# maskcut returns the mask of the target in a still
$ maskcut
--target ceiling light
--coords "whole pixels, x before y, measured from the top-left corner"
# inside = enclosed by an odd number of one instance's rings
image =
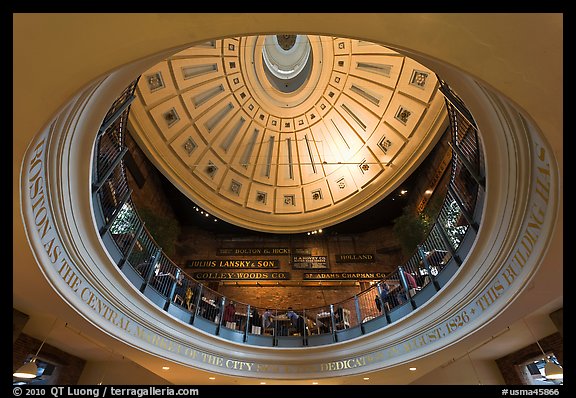
[[[215,380],[215,377],[209,377],[209,380]]]
[[[29,379],[35,378],[37,375],[38,370],[37,366],[35,362],[37,357],[33,357],[30,361],[21,366],[17,371],[13,373],[13,377]]]
[[[311,383],[314,385],[317,385],[318,383],[319,382],[315,381]]]
[[[404,195],[409,191],[405,190],[401,190],[400,193],[402,195]]]
[[[525,319],[523,319],[526,326],[542,353],[546,362],[544,369],[545,377],[548,379],[552,379],[556,380],[559,379],[563,379],[563,368],[551,361],[548,356],[544,351],[532,331],[529,327]]]
[[[46,336],[42,342],[36,353],[31,360],[20,367],[17,371],[13,373],[13,377],[28,379],[32,379],[37,377],[38,369],[36,362],[39,353],[51,332],[57,320],[56,318],[51,328]]]
[[[563,368],[555,363],[546,358],[546,364],[544,368],[544,371],[547,379],[555,380],[562,379],[563,379]]]
[[[371,378],[367,377],[364,377],[363,380],[368,380]]]
[[[259,383],[262,385],[265,385],[267,383],[263,381]]]
[[[409,370],[412,371],[414,371],[418,369],[415,367],[410,367]]]
[[[167,366],[163,366],[162,369],[164,370],[168,370],[171,368]]]

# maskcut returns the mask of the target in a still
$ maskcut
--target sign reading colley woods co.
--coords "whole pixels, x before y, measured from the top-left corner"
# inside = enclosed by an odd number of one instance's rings
[[[247,260],[189,260],[185,263],[187,268],[255,268],[266,268],[275,269],[280,267],[279,260]]]
[[[262,272],[258,271],[240,272],[228,272],[206,271],[204,272],[194,272],[192,276],[194,279],[201,280],[285,280],[290,279],[290,272]]]
[[[336,263],[371,263],[375,262],[375,256],[372,254],[336,254],[335,259]]]

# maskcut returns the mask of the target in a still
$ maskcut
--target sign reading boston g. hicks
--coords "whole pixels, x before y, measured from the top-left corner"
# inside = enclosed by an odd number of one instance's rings
[[[290,248],[273,247],[269,248],[218,248],[216,254],[220,256],[237,255],[251,256],[254,255],[290,255],[291,253]]]
[[[336,263],[371,263],[375,262],[375,256],[372,254],[336,254],[335,257]]]

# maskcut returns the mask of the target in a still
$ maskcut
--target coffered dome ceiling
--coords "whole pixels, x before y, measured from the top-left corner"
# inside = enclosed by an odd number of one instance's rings
[[[399,186],[431,150],[447,126],[444,98],[439,92],[436,75],[431,70],[391,49],[364,41],[313,35],[270,35],[232,38],[207,42],[177,53],[143,73],[137,88],[129,119],[132,133],[152,162],[190,199],[214,215],[233,224],[258,231],[281,233],[297,233],[327,227],[348,219],[372,206]]]

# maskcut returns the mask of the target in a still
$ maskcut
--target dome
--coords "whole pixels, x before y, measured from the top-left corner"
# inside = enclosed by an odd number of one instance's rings
[[[364,41],[315,35],[268,35],[227,38],[199,44],[177,53],[143,73],[130,114],[131,132],[152,161],[178,189],[194,202],[212,214],[232,224],[252,230],[275,233],[298,233],[327,227],[351,218],[374,205],[399,186],[430,151],[446,127],[444,98],[438,91],[437,78],[431,70],[392,49]],[[282,82],[293,90],[281,90]]]

